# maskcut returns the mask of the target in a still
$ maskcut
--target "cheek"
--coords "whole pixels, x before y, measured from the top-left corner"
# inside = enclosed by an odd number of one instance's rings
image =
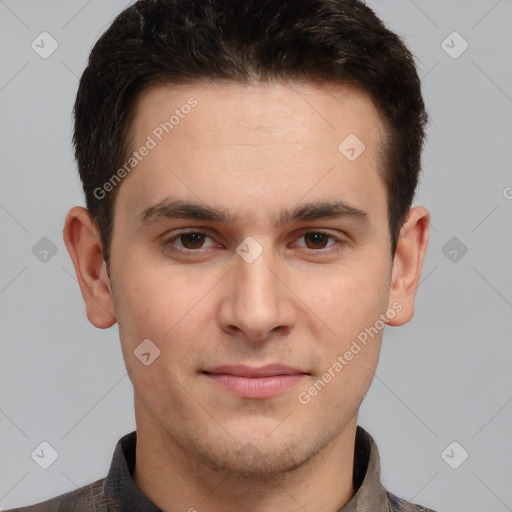
[[[382,321],[379,321],[379,315],[387,310],[387,275],[384,268],[367,268],[364,264],[359,268],[354,265],[331,273],[330,279],[316,280],[318,286],[310,289],[310,307],[329,328],[325,335],[315,341],[321,360],[318,371],[306,392],[306,400],[313,395],[318,414],[322,415],[335,409],[349,416],[357,410],[367,391],[372,380],[378,361],[383,331]],[[380,322],[375,330],[376,321]]]
[[[176,282],[169,284],[163,277],[161,272],[155,275],[147,271],[125,281],[124,285],[119,287],[117,292],[121,298],[116,307],[116,314],[118,318],[121,344],[126,367],[136,393],[149,410],[160,411],[158,414],[182,412],[186,408],[182,390],[186,383],[183,368],[190,368],[192,355],[199,349],[194,348],[197,338],[197,328],[193,313],[202,305],[193,306],[198,302],[198,298],[183,290],[182,283]],[[150,340],[152,344],[144,352],[149,351],[152,361],[149,365],[144,364],[141,349],[143,340]]]
[[[124,327],[130,337],[134,339],[144,338],[165,341],[169,333],[184,320],[208,290],[208,282],[186,278],[166,264],[148,265],[148,260],[138,265],[129,260],[119,267],[117,278],[114,284],[116,317]]]
[[[305,301],[312,311],[328,327],[336,341],[336,345],[344,343],[340,340],[348,341],[357,336],[360,331],[374,324],[380,314],[386,311],[388,296],[388,276],[384,268],[378,270],[375,265],[369,268],[364,266],[359,267],[347,266],[330,272],[304,283],[297,281],[295,285],[299,292],[301,297],[308,297]]]
[[[133,273],[130,269],[136,266],[127,261],[119,268],[116,283],[114,283],[116,315],[118,319],[122,349],[128,370],[132,379],[138,380],[140,389],[153,389],[168,393],[169,387],[174,388],[173,379],[184,382],[186,370],[196,366],[194,362],[197,355],[202,353],[201,343],[207,330],[211,330],[211,320],[214,316],[211,299],[215,294],[207,292],[214,286],[208,279],[187,276],[168,266],[148,268],[143,272]],[[160,352],[157,359],[149,366],[144,366],[135,356],[134,352],[146,338],[153,342]],[[145,268],[142,264],[139,268]]]

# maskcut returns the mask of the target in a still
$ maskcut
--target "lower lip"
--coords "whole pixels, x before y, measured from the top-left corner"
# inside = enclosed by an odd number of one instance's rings
[[[269,398],[280,394],[296,386],[306,375],[304,374],[282,375],[278,375],[263,377],[249,377],[237,376],[229,374],[209,373],[205,373],[205,375],[224,388],[243,398]]]

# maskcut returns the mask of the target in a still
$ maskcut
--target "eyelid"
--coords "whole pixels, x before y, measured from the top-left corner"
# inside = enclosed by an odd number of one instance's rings
[[[180,252],[186,254],[199,254],[213,247],[218,247],[222,245],[216,241],[216,238],[208,233],[208,228],[197,228],[191,227],[172,231],[164,237],[162,243],[163,247],[171,251]],[[307,251],[313,254],[328,253],[339,248],[347,243],[346,237],[339,236],[332,233],[325,229],[303,228],[294,236],[292,244],[296,247]],[[175,245],[174,242],[182,236],[193,233],[203,235],[215,242],[207,246],[196,249],[189,249]],[[316,249],[312,249],[305,246],[299,246],[295,245],[297,240],[303,238],[309,234],[321,234],[326,236],[330,239],[334,240],[335,243],[324,248]]]
[[[322,234],[335,241],[335,243],[324,248],[318,249],[313,249],[303,246],[298,246],[314,253],[327,252],[330,250],[339,248],[339,246],[347,243],[347,240],[328,231],[323,229],[314,229],[308,228],[300,231],[300,235],[293,239],[296,240],[303,238],[309,234]]]
[[[213,236],[208,233],[204,228],[183,228],[183,229],[171,232],[175,234],[163,236],[162,245],[167,248],[171,247],[170,251],[171,250],[179,252],[188,253],[199,253],[204,250],[214,246],[219,246],[220,244],[215,240]],[[201,247],[197,249],[188,249],[184,247],[173,245],[174,242],[182,236],[189,234],[196,234],[203,235],[207,238],[211,239],[214,243],[210,245],[205,247]]]

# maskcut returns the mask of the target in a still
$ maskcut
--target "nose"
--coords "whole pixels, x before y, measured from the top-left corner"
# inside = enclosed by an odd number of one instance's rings
[[[264,343],[274,336],[289,333],[296,323],[296,311],[293,305],[293,296],[281,278],[280,263],[264,251],[254,262],[249,263],[240,257],[236,256],[235,267],[224,284],[223,300],[218,311],[218,319],[221,329],[228,334],[245,340],[254,344]]]

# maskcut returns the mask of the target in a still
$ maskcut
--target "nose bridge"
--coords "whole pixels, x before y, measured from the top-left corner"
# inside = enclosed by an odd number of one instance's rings
[[[244,258],[244,253],[237,255],[235,262],[235,269],[231,274],[232,284],[230,292],[225,298],[225,303],[222,309],[223,313],[221,319],[223,330],[238,333],[243,332],[248,339],[260,341],[267,339],[271,332],[281,328],[289,328],[294,322],[294,315],[293,308],[286,293],[286,289],[273,273],[278,271],[279,264],[278,259],[274,258],[270,249],[263,250],[254,258]],[[249,252],[255,248],[249,246]],[[245,248],[241,243],[241,249]]]
[[[276,294],[280,292],[275,289],[277,284],[274,276],[269,269],[271,263],[269,255],[262,253],[256,260],[250,263],[243,261],[237,261],[237,272],[239,280],[238,285],[238,297],[237,304],[242,307],[246,306],[245,301],[253,303],[253,307],[260,308],[263,306],[270,307],[275,303],[277,306],[277,298]],[[269,251],[263,251],[268,253]]]

